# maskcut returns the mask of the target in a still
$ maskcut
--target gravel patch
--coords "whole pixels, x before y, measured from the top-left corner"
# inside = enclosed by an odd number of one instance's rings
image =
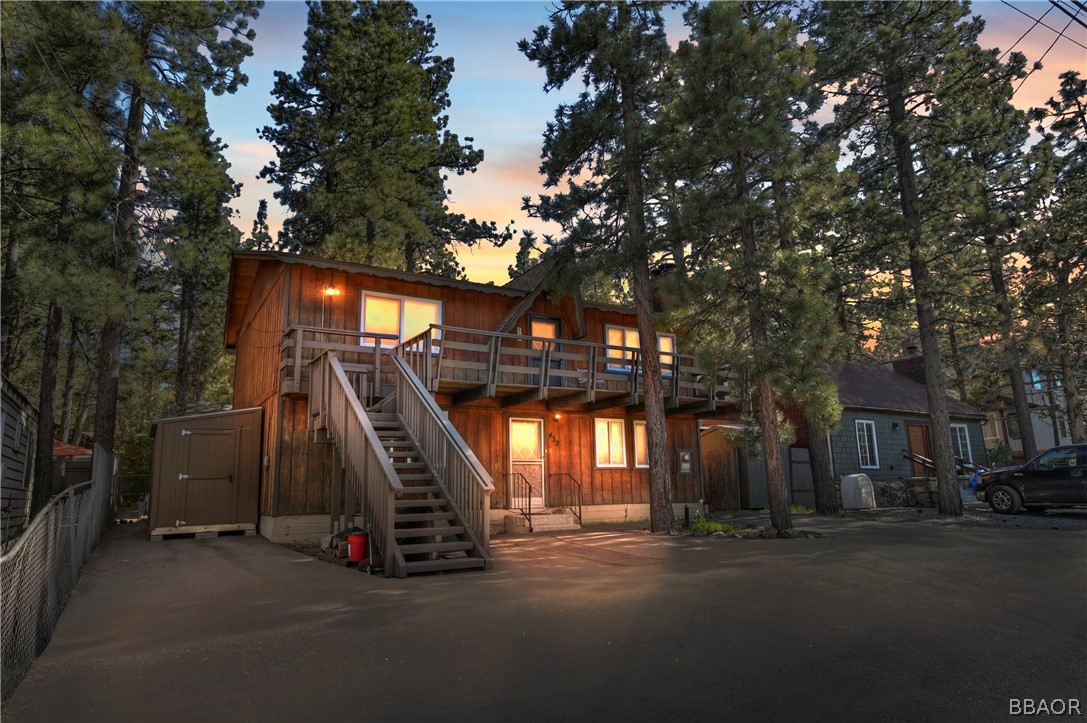
[[[851,511],[843,514],[848,517],[862,520],[893,523],[908,522],[939,526],[995,528],[1047,529],[1073,531],[1087,531],[1087,509],[1062,509],[1012,515],[1001,515],[994,513],[985,506],[968,504],[962,517],[941,516],[934,508],[921,508],[901,507],[870,510]]]

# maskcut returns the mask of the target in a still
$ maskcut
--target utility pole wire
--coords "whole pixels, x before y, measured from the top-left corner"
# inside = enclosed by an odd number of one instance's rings
[[[1047,24],[1042,22],[1020,9],[1016,7],[1006,0],[1001,0],[1002,3],[1022,14],[1030,19],[1035,21],[1055,33],[1060,37],[1064,38],[1084,49],[1087,50],[1087,46],[1064,34],[1064,32],[1058,30]],[[1065,31],[1071,23],[1071,20],[1067,26],[1066,24]]]
[[[998,62],[1002,60],[1007,55],[1011,53],[1014,49],[1030,32],[1036,28],[1045,17],[1054,9],[1050,6],[1042,16],[1035,21],[1015,42],[998,57]]]
[[[1011,97],[1009,98],[1009,102],[1018,92],[1029,78],[1037,69],[1041,67],[1042,62],[1061,37],[1066,37],[1063,32],[1060,32],[1047,49],[1020,83],[1013,92]],[[1064,30],[1068,29],[1075,18],[1073,17],[1066,25]]]
[[[1055,7],[1070,17],[1074,21],[1081,26],[1087,29],[1087,23],[1078,18],[1079,10],[1074,13],[1065,7],[1056,0],[1050,0],[1051,5]]]

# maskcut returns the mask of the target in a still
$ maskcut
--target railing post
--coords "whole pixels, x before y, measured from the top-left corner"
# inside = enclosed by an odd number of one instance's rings
[[[303,335],[302,331],[298,329],[294,329],[294,342],[295,346],[294,363],[294,375],[293,392],[301,392],[301,366],[303,345],[302,340]]]

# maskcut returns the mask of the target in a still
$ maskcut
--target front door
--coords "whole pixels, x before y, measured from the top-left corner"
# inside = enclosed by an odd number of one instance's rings
[[[535,510],[544,507],[545,451],[543,434],[544,424],[542,419],[511,418],[509,432],[511,507],[522,508],[530,506]]]
[[[910,452],[930,460],[933,458],[930,435],[928,425],[906,424]],[[923,477],[934,476],[934,471],[919,462],[911,460],[911,473],[913,477]]]

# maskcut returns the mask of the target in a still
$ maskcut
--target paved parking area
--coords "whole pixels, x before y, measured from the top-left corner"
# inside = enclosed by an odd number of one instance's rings
[[[794,720],[989,721],[1007,716],[1010,698],[1087,699],[1087,532],[959,528],[917,524],[805,519],[801,526],[828,534],[825,539],[765,540],[672,537],[603,530],[546,536],[497,538],[494,542],[495,571],[388,580],[326,564],[254,537],[148,543],[132,526],[114,530],[96,550],[49,646],[3,711],[4,721],[459,720]]]

